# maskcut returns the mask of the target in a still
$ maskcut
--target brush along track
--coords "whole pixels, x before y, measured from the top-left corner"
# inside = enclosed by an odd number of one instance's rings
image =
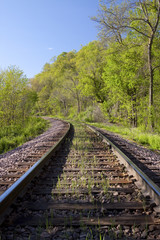
[[[107,145],[92,132],[79,125],[76,125],[75,132],[72,142],[68,139],[68,141],[52,160],[48,166],[44,167],[43,172],[31,183],[30,190],[25,194],[23,198],[19,198],[14,205],[14,210],[10,216],[1,227],[1,239],[81,239],[143,239],[147,237],[150,239],[159,239],[160,223],[158,218],[158,214],[153,211],[154,204],[150,202],[149,197],[144,198],[133,182],[136,179],[129,177],[123,165],[120,165],[117,159]]]

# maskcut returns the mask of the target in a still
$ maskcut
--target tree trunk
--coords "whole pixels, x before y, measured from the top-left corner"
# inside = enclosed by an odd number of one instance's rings
[[[132,113],[131,124],[133,127],[137,127],[137,109],[136,104],[137,106],[136,101],[136,95],[133,94],[132,99]]]
[[[148,52],[148,61],[149,75],[150,79],[149,92],[149,121],[150,129],[153,130],[154,126],[153,111],[153,74],[152,59],[152,47],[153,39],[154,35],[152,35],[150,39],[149,37]]]
[[[76,90],[76,94],[77,102],[77,113],[80,113],[81,109],[80,99],[79,95],[78,90]]]

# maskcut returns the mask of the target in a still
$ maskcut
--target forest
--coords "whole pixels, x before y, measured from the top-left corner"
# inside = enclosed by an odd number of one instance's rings
[[[7,131],[13,132],[13,129],[24,125],[27,119],[33,116],[51,115],[56,117],[91,122],[107,122],[119,124],[131,128],[138,128],[145,132],[155,133],[160,134],[160,28],[159,24],[160,18],[160,2],[157,0],[131,1],[123,1],[119,4],[114,1],[100,1],[98,14],[90,20],[97,22],[99,29],[99,40],[92,41],[78,51],[63,52],[58,56],[52,58],[49,62],[45,64],[41,72],[33,78],[29,80],[25,77],[24,73],[16,67],[10,67],[6,70],[1,70],[0,75],[0,126]]]

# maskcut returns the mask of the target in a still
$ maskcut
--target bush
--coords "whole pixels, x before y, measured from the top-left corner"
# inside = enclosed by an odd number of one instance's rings
[[[6,128],[1,128],[0,135],[1,136],[0,143],[0,154],[12,149],[35,137],[40,134],[46,129],[48,125],[47,121],[41,118],[32,117],[32,118],[27,119],[24,124],[20,126],[20,125],[9,126]]]
[[[156,150],[160,150],[160,135],[156,134],[151,134],[146,132],[142,132],[140,129],[134,128],[127,128],[122,126],[118,126],[113,124],[104,125],[106,124],[93,123],[92,125],[99,127],[111,132],[117,133],[128,139],[133,140],[143,145],[148,146],[149,146],[149,148]]]

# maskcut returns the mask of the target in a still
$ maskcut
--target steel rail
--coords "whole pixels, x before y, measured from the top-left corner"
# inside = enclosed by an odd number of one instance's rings
[[[13,202],[22,192],[33,179],[39,172],[46,163],[47,163],[51,156],[53,156],[60,147],[66,138],[70,130],[71,126],[68,122],[68,127],[65,133],[56,144],[47,151],[31,168],[25,173],[9,188],[0,196],[0,224],[3,222],[4,216],[6,213],[6,212]]]
[[[150,196],[150,197],[157,205],[158,206],[154,209],[157,210],[159,213],[160,211],[160,188],[143,172],[137,165],[133,163],[131,159],[124,154],[118,147],[116,147],[114,143],[101,133],[99,132],[97,128],[94,127],[87,124],[87,126],[99,136],[103,141],[107,143],[118,158],[121,163],[125,165],[130,175],[133,175],[136,179],[137,180],[135,183],[137,186],[145,196]]]

